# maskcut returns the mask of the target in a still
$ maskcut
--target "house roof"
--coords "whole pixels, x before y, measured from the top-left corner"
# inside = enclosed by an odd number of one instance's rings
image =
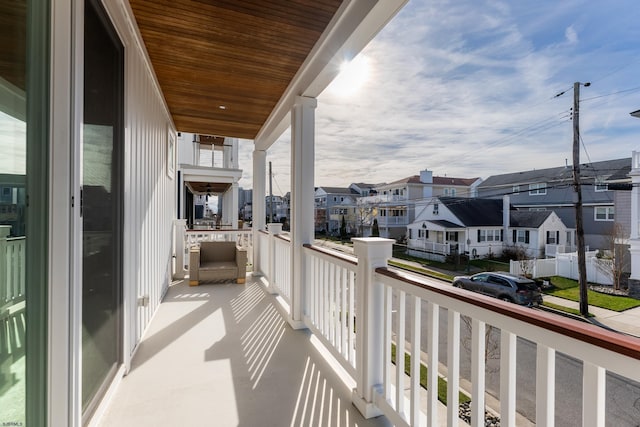
[[[479,178],[478,177],[474,178],[463,178],[445,177],[433,176],[433,185],[442,185],[465,186],[469,186],[476,182]]]
[[[439,199],[461,222],[467,226],[498,226],[502,225],[502,200],[498,199],[465,198],[445,197],[440,197]]]
[[[322,186],[317,188],[323,190],[328,194],[333,194],[352,195],[360,195],[356,191],[350,188],[336,187],[326,187]]]
[[[470,186],[480,178],[462,178],[433,176],[433,180],[432,185],[445,185],[466,186]],[[413,184],[427,184],[422,182],[419,175],[415,175],[394,181],[389,184],[382,184],[378,186],[389,185],[393,185],[406,183]]]
[[[407,0],[390,0],[383,2],[331,0],[245,0],[241,1],[229,0],[207,1],[177,0],[162,2],[150,0],[128,0],[135,19],[131,26],[139,32],[176,128],[180,131],[253,140],[264,150],[286,129],[287,119],[298,96],[317,97],[339,73],[342,61],[357,54],[400,9]]]
[[[557,182],[573,180],[573,174],[572,165],[565,166],[525,171],[490,176],[479,185],[478,189],[531,183],[552,182]],[[580,173],[582,178],[600,178],[607,179],[612,175],[617,173],[625,168],[630,168],[631,162],[631,158],[625,158],[582,164],[580,166]]]
[[[549,217],[554,211],[539,211],[511,210],[510,213],[510,227],[519,228],[539,228]]]
[[[449,229],[450,228],[461,229],[465,228],[464,226],[457,224],[454,223],[447,220],[429,220],[428,222],[432,223],[441,227]]]

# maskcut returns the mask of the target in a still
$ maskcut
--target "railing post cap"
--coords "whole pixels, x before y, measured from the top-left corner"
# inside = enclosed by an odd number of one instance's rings
[[[354,245],[354,253],[359,257],[366,254],[370,255],[374,255],[374,250],[378,256],[391,257],[393,244],[396,240],[376,237],[370,237],[368,238],[351,238]]]

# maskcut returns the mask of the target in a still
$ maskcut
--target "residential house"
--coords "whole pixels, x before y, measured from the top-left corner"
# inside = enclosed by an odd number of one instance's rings
[[[448,255],[465,253],[472,258],[499,257],[505,248],[515,249],[530,258],[543,257],[548,253],[555,254],[558,250],[559,240],[569,231],[561,219],[552,211],[519,211],[511,209],[508,196],[502,200],[492,199],[436,197],[429,201],[414,222],[408,226],[408,237],[407,246],[410,254],[427,258],[442,260]]]
[[[428,200],[432,197],[441,195],[463,197],[471,197],[475,195],[475,188],[481,183],[481,178],[458,178],[433,176],[432,171],[422,170],[420,174],[401,179],[390,183],[376,186],[373,190],[378,194],[361,199],[360,204],[377,207],[377,214],[375,218],[377,219],[381,237],[400,239],[406,237],[407,226],[413,222],[416,215],[416,203],[421,201]]]
[[[349,187],[318,187],[315,191],[315,230],[318,232],[324,232],[331,235],[339,235],[343,215],[348,223],[347,228],[348,233],[355,233],[356,229],[356,200],[361,194]]]
[[[478,198],[500,198],[504,195],[510,195],[512,206],[518,210],[553,210],[569,228],[575,229],[575,202],[576,198],[573,182],[573,170],[569,164],[562,167],[558,167],[518,172],[491,176],[478,185]],[[585,235],[585,243],[591,250],[605,247],[607,237],[612,231],[616,215],[614,192],[608,188],[607,180],[621,171],[630,170],[631,158],[623,158],[580,165],[581,184],[583,207],[583,223]],[[562,243],[568,248],[575,248],[575,233],[561,237]]]

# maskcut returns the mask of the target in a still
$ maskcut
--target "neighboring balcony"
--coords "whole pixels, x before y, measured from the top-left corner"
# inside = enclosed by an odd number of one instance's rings
[[[407,226],[409,223],[408,216],[378,216],[378,225],[381,227],[403,226]]]
[[[636,403],[640,397],[640,340],[588,324],[461,290],[443,282],[401,272],[387,266],[393,242],[387,239],[354,239],[355,257],[311,245],[303,247],[305,271],[301,283],[292,281],[291,267],[293,256],[290,239],[281,233],[281,224],[270,224],[271,232],[259,231],[252,235],[207,231],[202,239],[237,239],[242,244],[255,244],[253,274],[245,286],[232,283],[202,285],[191,288],[182,283],[171,287],[134,357],[129,374],[122,381],[101,425],[280,425],[299,426],[430,425],[459,425],[459,400],[469,395],[470,426],[485,425],[485,410],[500,417],[500,425],[589,426],[636,426],[640,413]],[[438,381],[447,381],[446,406],[437,399]],[[424,377],[426,389],[419,384],[421,364],[430,368]],[[199,243],[192,235],[183,246]],[[298,309],[303,319],[292,317]]]

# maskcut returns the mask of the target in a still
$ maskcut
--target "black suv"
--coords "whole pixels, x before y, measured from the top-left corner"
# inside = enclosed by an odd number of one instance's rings
[[[533,280],[523,277],[501,272],[484,272],[475,274],[471,276],[458,276],[454,278],[453,286],[480,293],[506,301],[528,306],[542,304],[542,296],[538,287]]]

